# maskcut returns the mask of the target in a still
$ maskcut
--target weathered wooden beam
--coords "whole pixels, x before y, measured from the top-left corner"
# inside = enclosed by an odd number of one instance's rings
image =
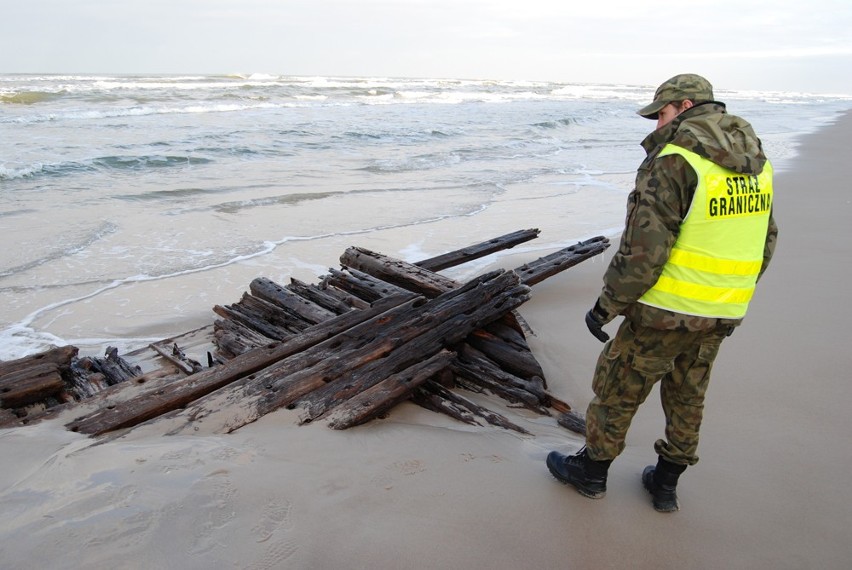
[[[349,247],[340,258],[341,262],[350,271],[363,272],[360,282],[372,279],[379,283],[391,282],[393,286],[419,293],[429,297],[451,290],[460,286],[459,282],[415,265],[362,248]],[[520,327],[512,314],[506,313],[499,322],[489,323],[488,327],[496,326],[500,331],[504,331],[509,323],[518,333],[515,337],[514,346],[517,350],[513,353],[497,343],[480,343],[480,350],[515,372],[526,371],[531,375],[543,378],[543,371],[532,355],[528,345],[520,332]],[[373,284],[371,291],[380,290],[379,285]]]
[[[399,331],[389,329],[381,332],[380,338],[386,338],[389,334],[398,344],[390,354],[380,353],[380,359],[372,359],[351,365],[349,370],[337,373],[339,377],[332,381],[327,377],[324,384],[318,384],[304,394],[296,396],[292,401],[304,408],[303,421],[315,419],[380,381],[388,375],[412,365],[446,346],[451,347],[459,343],[475,329],[498,317],[510,309],[494,312],[490,308],[495,283],[485,283],[477,289],[481,298],[466,299],[470,296],[466,292],[462,311],[454,307],[439,313],[425,321],[429,328],[423,329],[421,325],[406,327]],[[451,291],[435,299],[452,299],[458,292],[469,288],[464,286],[456,290]],[[504,280],[515,275],[506,272]],[[349,363],[353,355],[345,355]],[[485,310],[486,319],[479,316]]]
[[[107,347],[104,358],[91,358],[91,368],[101,373],[105,376],[108,385],[118,384],[124,382],[141,374],[141,368],[130,363],[118,354],[118,349],[114,347]]]
[[[541,378],[534,378],[529,380],[518,377],[502,369],[480,352],[468,345],[464,344],[459,347],[458,357],[454,363],[454,369],[456,373],[506,399],[513,402],[521,403],[527,407],[544,415],[549,415],[547,408],[547,397]]]
[[[229,360],[252,349],[270,344],[278,341],[265,336],[242,324],[230,319],[217,319],[214,324],[214,335],[215,343],[218,348],[218,354]]]
[[[495,252],[505,250],[535,238],[540,234],[540,229],[527,229],[514,232],[437,256],[417,262],[414,264],[434,272],[459,265],[488,255]]]
[[[516,275],[510,272],[496,271],[479,277],[459,288],[431,300],[412,304],[406,313],[389,320],[383,316],[373,323],[364,323],[357,335],[352,330],[345,339],[332,339],[271,367],[228,388],[226,393],[215,393],[190,405],[180,414],[187,418],[186,426],[217,411],[213,407],[225,402],[240,402],[239,414],[226,417],[215,429],[228,432],[247,424],[278,408],[289,405],[332,382],[345,393],[348,389],[359,393],[387,377],[435,354],[447,345],[460,341],[473,329],[478,328],[528,300],[529,289],[519,284]],[[307,358],[315,361],[314,365],[304,366]],[[326,406],[324,412],[334,406]]]
[[[341,255],[340,263],[348,268],[364,272],[384,282],[393,284],[401,288],[431,297],[458,286],[458,282],[420,266],[397,259],[360,247],[350,247]],[[607,237],[599,236],[562,249],[558,251],[521,266],[514,271],[521,277],[523,283],[530,286],[605,251],[609,245]]]
[[[66,390],[80,400],[68,402],[37,411],[30,411],[7,421],[0,419],[0,427],[17,427],[35,424],[43,420],[53,418],[70,409],[83,407],[87,409],[106,408],[133,397],[132,387],[146,386],[157,387],[167,384],[185,376],[175,368],[167,367],[159,368],[135,377],[128,381],[108,386],[102,373],[94,372],[87,372],[77,375],[77,369],[78,365],[89,363],[88,359],[82,359],[72,365],[71,372],[75,386]],[[18,409],[15,414],[19,414],[22,410]]]
[[[39,363],[27,368],[5,374],[0,380],[0,408],[16,408],[35,403],[57,394],[63,390],[65,386],[57,363],[51,362],[38,361]]]
[[[295,333],[291,330],[271,323],[265,320],[264,316],[259,315],[241,304],[237,303],[232,305],[222,306],[218,305],[214,306],[213,311],[221,317],[237,322],[246,327],[272,339],[280,341],[290,337]]]
[[[201,371],[202,367],[200,363],[188,359],[183,352],[179,348],[175,342],[170,350],[163,347],[156,343],[152,343],[148,347],[151,349],[176,367],[184,373],[188,375]]]
[[[520,276],[524,284],[532,286],[579,263],[604,252],[611,245],[607,237],[597,236],[562,249],[515,269]]]
[[[303,298],[321,307],[334,314],[341,314],[349,311],[353,309],[351,305],[337,297],[332,292],[322,289],[315,285],[310,285],[291,277],[290,283],[284,287]]]
[[[457,281],[436,273],[425,268],[360,247],[350,247],[340,257],[341,264],[353,272],[361,272],[384,283],[388,283],[400,288],[420,294],[430,298],[435,297],[460,285]]]
[[[483,407],[460,395],[447,389],[431,379],[413,391],[412,396],[412,401],[426,408],[439,413],[443,413],[466,423],[474,425],[484,425],[476,419],[481,417],[486,423],[524,434],[529,434],[529,431],[510,421],[503,415]]]
[[[466,339],[466,343],[478,350],[503,369],[522,378],[537,378],[543,382],[544,376],[543,369],[530,350],[526,342],[519,344],[515,340],[510,341],[494,332],[505,332],[512,329],[506,326],[500,327],[498,323],[491,323],[487,327],[472,332]]]
[[[275,363],[353,328],[360,323],[369,320],[413,299],[415,295],[408,293],[403,296],[388,297],[377,301],[372,307],[358,311],[351,311],[319,324],[292,338],[255,349],[240,355],[223,365],[208,369],[150,392],[146,392],[113,406],[100,409],[93,413],[78,418],[66,425],[69,429],[92,435],[98,435],[114,430],[133,426],[181,407],[226,385],[253,374]]]
[[[431,357],[390,376],[357,394],[334,409],[329,416],[328,425],[334,429],[344,429],[361,424],[381,414],[400,402],[409,398],[413,390],[447,367],[455,355],[449,350],[442,350]]]
[[[354,268],[347,268],[346,272],[331,268],[324,280],[325,284],[333,286],[367,302],[372,302],[385,296],[407,292],[413,292],[419,294],[424,292],[397,286],[387,281]]]
[[[299,295],[293,291],[265,277],[260,277],[253,280],[250,284],[250,290],[253,295],[278,307],[302,321],[311,325],[319,323],[333,317],[337,314]]]
[[[0,378],[8,374],[21,370],[26,369],[41,363],[53,363],[63,366],[69,366],[73,358],[77,356],[79,348],[72,346],[65,346],[50,349],[39,353],[8,361],[0,361]]]
[[[328,278],[326,276],[317,286],[322,292],[338,299],[349,306],[354,309],[362,309],[370,306],[370,302],[363,299],[345,290],[340,288],[329,282]]]
[[[557,424],[583,436],[586,436],[586,426],[584,417],[572,411],[568,411],[557,415]]]

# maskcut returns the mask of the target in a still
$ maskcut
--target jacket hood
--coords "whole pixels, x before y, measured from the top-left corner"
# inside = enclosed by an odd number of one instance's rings
[[[691,151],[727,169],[743,174],[752,175],[761,173],[767,161],[761,142],[750,124],[742,118],[727,113],[724,104],[717,102],[710,102],[697,105],[680,114],[670,123],[647,137],[642,143],[647,152],[655,154],[667,143],[671,143]]]

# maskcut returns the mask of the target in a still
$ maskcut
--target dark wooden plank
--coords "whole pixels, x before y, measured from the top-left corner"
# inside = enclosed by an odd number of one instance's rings
[[[59,369],[59,365],[53,362],[41,362],[33,366],[4,375],[0,382],[0,408],[17,408],[38,402],[58,394],[64,389],[65,385]]]
[[[277,341],[259,333],[242,324],[230,319],[217,319],[214,323],[214,342],[217,347],[219,356],[229,360],[254,348],[264,346]]]
[[[340,258],[340,263],[353,272],[362,272],[382,283],[389,283],[405,290],[412,291],[430,298],[435,297],[460,285],[457,281],[436,273],[425,268],[360,247],[349,247]]]
[[[355,268],[346,268],[345,272],[331,268],[323,283],[335,287],[369,303],[388,295],[400,294],[404,292],[414,292],[418,294],[423,294],[423,292],[398,286],[369,274]]]
[[[54,348],[35,354],[13,360],[5,361],[0,361],[0,378],[11,373],[34,366],[41,363],[54,363],[63,366],[68,366],[72,360],[78,353],[78,348],[73,346],[65,346]]]
[[[521,277],[523,283],[527,285],[532,286],[579,263],[604,252],[611,244],[605,236],[597,236],[562,249],[517,268],[515,270]]]
[[[459,346],[458,357],[454,363],[454,370],[461,376],[475,383],[512,402],[520,403],[544,415],[550,415],[546,408],[548,404],[547,396],[540,378],[528,380],[516,376],[502,369],[480,352],[466,344]]]
[[[449,350],[442,350],[426,360],[418,362],[400,372],[391,375],[374,385],[362,391],[335,408],[329,417],[329,426],[334,429],[346,429],[363,423],[381,414],[400,402],[409,398],[413,390],[447,367],[455,355]]]
[[[435,299],[412,304],[407,312],[392,320],[381,318],[372,323],[365,323],[357,335],[353,333],[342,339],[332,339],[267,369],[229,388],[227,393],[216,393],[187,407],[181,414],[186,418],[186,426],[217,411],[222,401],[240,401],[239,414],[227,416],[215,429],[230,432],[283,406],[288,406],[308,394],[333,382],[343,391],[354,389],[358,393],[397,372],[440,351],[445,346],[461,340],[472,330],[525,302],[529,297],[529,289],[520,285],[515,273],[499,271],[484,275]],[[310,356],[315,363],[306,367],[303,361]]]
[[[341,257],[341,262],[348,270],[361,272],[380,283],[389,282],[398,287],[430,297],[459,287],[460,283],[454,280],[406,262],[362,248],[349,247]],[[513,337],[514,352],[496,342],[490,343],[480,342],[480,349],[497,362],[516,373],[524,372],[528,376],[536,376],[543,379],[544,374],[529,348],[512,313],[507,313],[497,322],[488,324],[486,328],[493,326],[505,336],[509,336],[506,327],[511,325],[517,332]],[[371,290],[378,290],[380,286],[374,285]],[[368,277],[361,277],[365,281]]]
[[[286,285],[286,288],[301,297],[329,311],[334,314],[341,314],[353,310],[353,306],[342,300],[333,294],[333,292],[322,289],[315,285],[310,285],[291,277],[290,283]]]
[[[415,265],[435,272],[480,258],[496,252],[508,249],[536,238],[540,234],[540,229],[527,229],[514,232],[437,256],[416,262]]]
[[[145,392],[133,398],[110,407],[103,408],[74,420],[66,425],[70,430],[96,435],[119,429],[133,426],[183,406],[237,380],[250,376],[280,361],[349,330],[364,322],[412,300],[414,296],[409,293],[403,296],[389,297],[378,301],[368,309],[349,312],[314,326],[295,337],[249,351],[220,366],[208,369],[150,392]]]
[[[311,325],[319,323],[334,317],[337,313],[328,310],[265,277],[260,277],[253,280],[250,284],[250,291],[254,296],[269,302],[273,304],[302,321]]]
[[[512,422],[503,415],[483,407],[431,380],[413,390],[412,401],[428,409],[448,415],[466,423],[474,425],[484,425],[476,418],[481,418],[486,423],[524,434],[530,434],[529,431]]]
[[[492,332],[492,327],[497,323],[492,323],[486,327],[472,332],[466,339],[466,343],[480,351],[501,368],[521,378],[537,378],[543,382],[544,374],[543,369],[530,350],[525,341],[522,346],[514,342],[508,342],[502,337]],[[503,331],[506,327],[500,328],[498,324],[498,330]]]
[[[213,311],[220,316],[226,319],[232,320],[260,334],[278,341],[283,340],[292,336],[294,332],[284,327],[273,324],[265,320],[263,316],[256,313],[240,303],[225,306],[215,305]]]

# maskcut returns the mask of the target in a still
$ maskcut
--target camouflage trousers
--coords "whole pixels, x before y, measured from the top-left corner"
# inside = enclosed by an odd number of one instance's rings
[[[607,343],[599,357],[593,381],[594,398],[589,404],[586,417],[586,444],[590,458],[598,460],[612,460],[624,450],[627,431],[638,408],[645,400],[656,383],[660,381],[660,393],[666,420],[665,439],[657,440],[654,447],[658,455],[673,463],[693,466],[698,460],[697,451],[700,425],[703,417],[704,401],[712,367],[722,341],[731,330],[726,326],[709,331],[694,332],[656,329],[641,326],[625,319],[614,338]]]

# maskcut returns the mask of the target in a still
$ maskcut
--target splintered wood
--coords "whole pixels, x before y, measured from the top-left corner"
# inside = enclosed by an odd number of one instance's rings
[[[164,361],[161,369],[145,373],[113,352],[104,359],[76,359],[77,348],[65,347],[16,361],[0,363],[0,426],[28,424],[79,403],[97,403],[66,425],[69,429],[94,436],[132,427],[168,414],[178,425],[172,433],[204,421],[207,429],[228,433],[283,407],[298,410],[302,424],[322,419],[333,429],[344,429],[384,415],[399,402],[409,401],[467,423],[495,425],[524,433],[525,429],[463,395],[463,391],[492,394],[540,414],[558,413],[559,424],[574,430],[583,430],[568,405],[549,394],[543,372],[525,339],[525,324],[515,309],[531,297],[530,286],[604,251],[610,242],[599,236],[571,246],[513,270],[496,270],[461,283],[435,272],[532,240],[540,231],[523,230],[413,264],[358,247],[348,248],[341,257],[341,270],[333,269],[315,285],[293,280],[284,286],[265,278],[255,279],[238,303],[212,309],[220,318],[213,323],[207,367],[187,357],[173,338],[146,347]],[[120,394],[122,385],[136,386],[133,393]],[[91,370],[92,382],[85,382],[85,369]]]

